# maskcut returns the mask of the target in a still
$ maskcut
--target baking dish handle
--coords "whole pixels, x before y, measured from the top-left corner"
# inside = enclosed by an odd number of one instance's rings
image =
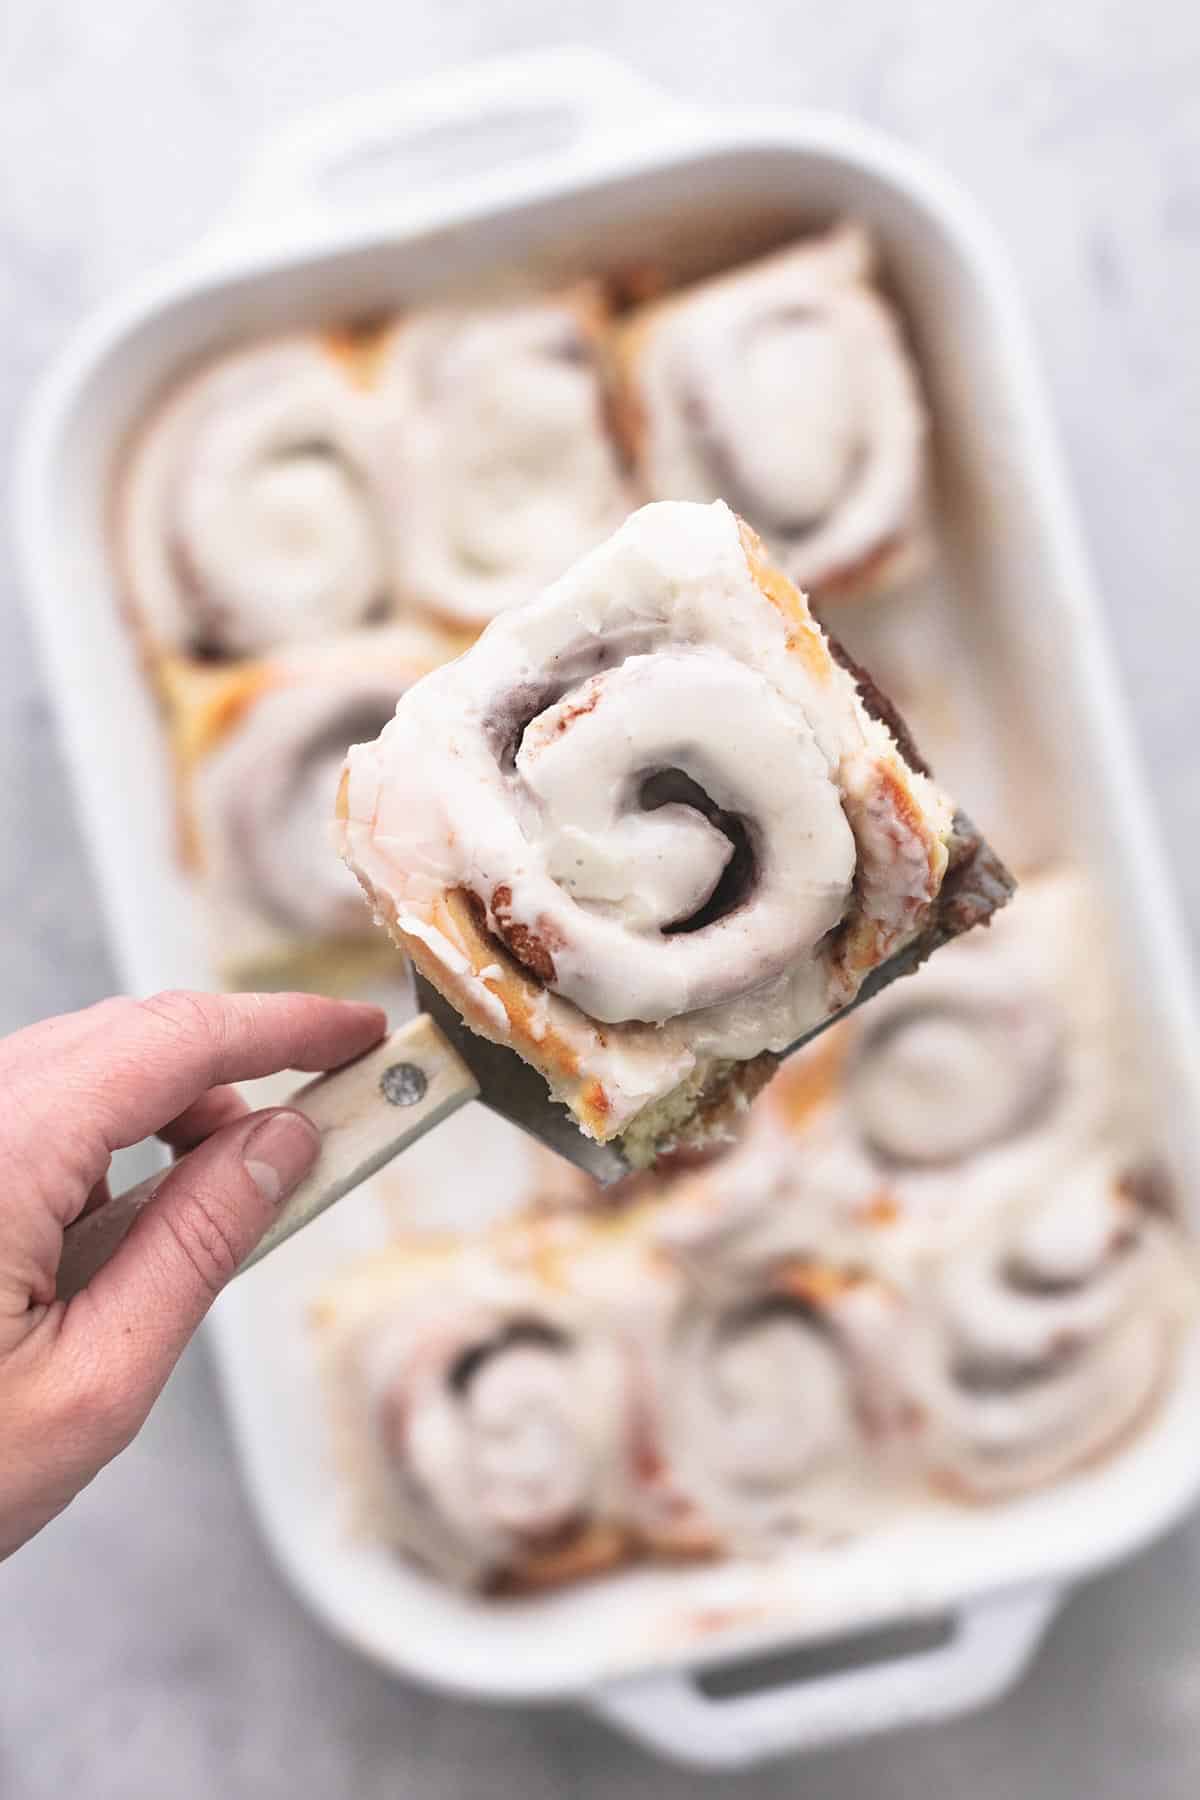
[[[658,88],[621,63],[590,49],[565,47],[496,58],[367,95],[354,95],[304,116],[269,140],[258,153],[225,228],[255,228],[295,218],[385,212],[391,220],[411,209],[413,197],[467,178],[476,189],[521,162],[552,163],[557,175],[566,157],[579,158],[617,125],[676,110],[675,104]]]
[[[588,1697],[589,1708],[642,1745],[677,1762],[705,1768],[748,1766],[769,1757],[829,1746],[904,1725],[933,1721],[982,1705],[1006,1692],[1026,1668],[1060,1600],[1056,1590],[1040,1588],[981,1602],[951,1620],[948,1640],[935,1648],[894,1655],[849,1669],[814,1674],[790,1683],[723,1699],[706,1694],[688,1671],[671,1671],[609,1684]]]

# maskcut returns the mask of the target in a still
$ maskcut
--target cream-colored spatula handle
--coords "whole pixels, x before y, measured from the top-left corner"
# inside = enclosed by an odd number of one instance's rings
[[[285,1104],[307,1115],[322,1133],[322,1149],[312,1171],[286,1201],[244,1268],[250,1266],[480,1092],[474,1076],[428,1015],[422,1014],[353,1063],[306,1083]],[[66,1300],[79,1291],[116,1250],[141,1210],[151,1201],[169,1171],[164,1169],[108,1201],[67,1228],[57,1278],[57,1297]]]

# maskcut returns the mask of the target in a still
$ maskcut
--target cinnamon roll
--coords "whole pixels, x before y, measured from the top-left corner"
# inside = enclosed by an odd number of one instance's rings
[[[1089,1162],[1061,1170],[1053,1185],[1001,1216],[979,1240],[940,1262],[914,1296],[911,1325],[898,1366],[912,1400],[922,1454],[951,1490],[982,1499],[999,1498],[1057,1479],[1112,1449],[1141,1420],[1161,1390],[1184,1312],[1184,1276],[1167,1228],[1140,1204],[1137,1183],[1102,1153]]]
[[[1135,1161],[1143,1154],[1135,1080],[1122,1052],[1115,987],[1099,973],[1111,965],[1104,924],[1093,895],[1078,875],[1064,871],[1024,883],[1012,908],[996,920],[994,930],[948,948],[945,961],[932,962],[906,991],[890,992],[852,1028],[843,1086],[846,1125],[856,1151],[870,1168],[875,1204],[890,1196],[896,1223],[933,1246],[968,1231],[1011,1198],[1041,1191],[1061,1167],[1084,1162],[1105,1145]]]
[[[622,395],[619,410],[644,489],[652,498],[704,500],[723,497],[759,531],[790,579],[819,597],[881,588],[918,565],[925,547],[922,499],[927,442],[927,414],[897,318],[873,284],[874,251],[863,229],[844,225],[649,305],[635,313],[618,340]]]
[[[837,1540],[870,1524],[890,1488],[885,1432],[890,1422],[890,1361],[903,1315],[898,1294],[864,1271],[794,1247],[802,1220],[792,1215],[793,1247],[758,1245],[756,1259],[744,1264],[745,1244],[731,1254],[731,1235],[721,1234],[717,1252],[692,1273],[665,1350],[666,1452],[676,1485],[722,1549],[761,1554],[803,1539]]]
[[[495,304],[438,306],[407,316],[395,334],[382,379],[382,397],[394,420],[389,483],[398,582],[410,600],[460,626],[477,628],[515,602],[526,599],[615,529],[632,505],[615,445],[607,426],[600,357],[605,311],[600,286],[583,282],[567,292]]]
[[[229,979],[269,981],[301,959],[333,965],[337,954],[374,951],[374,936],[355,883],[332,850],[329,821],[344,755],[351,740],[383,729],[401,693],[437,661],[437,643],[416,632],[395,628],[372,636],[223,668],[172,661],[163,670],[185,795],[185,847],[209,913],[216,959]]]
[[[745,1145],[701,1179],[709,1211],[737,1216],[765,1204],[824,1220],[825,1242],[851,1247],[881,1269],[907,1268],[912,1258],[968,1239],[1004,1206],[1056,1182],[1060,1170],[1085,1161],[1106,1145],[1132,1164],[1146,1153],[1135,1082],[1122,1057],[1114,991],[1097,973],[1108,961],[1104,930],[1091,894],[1077,875],[1066,871],[1029,880],[988,931],[965,937],[791,1061],[756,1112]]]
[[[758,541],[726,507],[673,504],[647,506],[538,599],[494,621],[471,651],[410,689],[378,741],[351,750],[338,800],[342,849],[380,920],[477,1032],[518,1049],[594,1138],[616,1139],[639,1165],[679,1139],[710,1133],[771,1071],[774,1056],[855,998],[865,977],[886,962],[906,966],[1004,901],[1009,878],[882,719],[872,716],[854,675],[838,662],[799,594],[765,562]]]
[[[332,1282],[318,1308],[339,1460],[357,1501],[359,1526],[388,1540],[446,1579],[475,1587],[526,1590],[577,1578],[626,1559],[636,1546],[635,1514],[649,1506],[661,1514],[661,1496],[653,1496],[657,1467],[647,1465],[647,1421],[636,1340],[622,1335],[585,1290],[564,1277],[577,1247],[556,1244],[552,1228],[536,1232],[500,1229],[481,1239],[397,1245]]]
[[[336,334],[298,333],[220,356],[173,388],[139,431],[126,462],[117,496],[117,556],[133,611],[153,650],[224,657],[259,654],[281,646],[321,638],[378,619],[392,606],[392,581],[378,485],[381,444],[361,358]]]

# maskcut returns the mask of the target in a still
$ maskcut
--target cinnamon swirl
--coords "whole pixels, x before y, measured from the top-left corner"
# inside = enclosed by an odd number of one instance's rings
[[[1136,1185],[1110,1157],[1098,1154],[1091,1162],[1061,1170],[1052,1186],[999,1217],[980,1240],[939,1263],[913,1298],[911,1326],[897,1366],[914,1404],[922,1453],[951,1489],[980,1499],[1001,1498],[1061,1477],[1112,1448],[1137,1424],[1161,1390],[1184,1313],[1184,1281],[1177,1248],[1162,1223],[1140,1204]]]
[[[186,851],[201,888],[212,931],[215,958],[229,980],[269,982],[302,960],[332,965],[353,950],[355,967],[373,948],[373,934],[354,881],[331,850],[329,820],[344,754],[351,741],[381,729],[394,712],[398,696],[437,661],[437,643],[402,627],[361,639],[278,654],[273,658],[223,667],[169,661],[163,671],[184,791]]]
[[[790,579],[819,597],[879,589],[912,570],[922,558],[927,415],[896,315],[873,284],[873,249],[863,229],[846,225],[660,300],[635,313],[617,342],[622,396],[619,408],[641,483],[651,498],[704,500],[723,497],[759,531]]]
[[[1104,925],[1094,898],[1080,876],[1064,871],[1028,881],[992,932],[963,940],[923,971],[910,989],[881,995],[879,1006],[853,1027],[843,1086],[846,1125],[856,1151],[870,1167],[875,1201],[889,1195],[899,1224],[933,1245],[966,1232],[1009,1199],[1054,1185],[1058,1169],[1084,1162],[1109,1145],[1119,1157],[1136,1162],[1144,1152],[1133,1081],[1121,1052],[1115,988],[1096,974],[1110,963]]]
[[[377,619],[392,610],[392,580],[378,484],[381,444],[361,359],[335,334],[298,333],[219,356],[174,388],[148,418],[133,442],[117,495],[117,554],[131,608],[152,650],[223,657],[250,655],[327,636]]]
[[[317,1308],[338,1456],[355,1496],[360,1527],[393,1543],[446,1579],[479,1588],[530,1589],[581,1577],[627,1558],[636,1547],[639,1516],[665,1517],[669,1511],[655,1453],[643,1350],[627,1317],[630,1287],[653,1273],[644,1257],[604,1274],[604,1245],[576,1282],[572,1274],[595,1232],[584,1226],[564,1236],[544,1221],[538,1226],[499,1228],[481,1239],[399,1244],[332,1281]]]
[[[928,775],[864,703],[856,677],[835,658],[800,594],[765,562],[758,540],[724,505],[649,505],[536,600],[496,620],[467,654],[410,689],[378,741],[351,750],[338,801],[342,849],[380,920],[479,1033],[517,1048],[596,1139],[618,1138],[632,1161],[645,1164],[669,1143],[708,1132],[770,1073],[774,1055],[853,1000],[866,976],[893,958],[909,962],[1001,904],[1011,884],[993,861],[990,882],[971,881],[987,854]]]
[[[913,1256],[947,1249],[975,1232],[1008,1203],[1054,1184],[1061,1169],[1086,1161],[1107,1146],[1131,1166],[1146,1154],[1139,1112],[1120,1050],[1114,993],[1095,973],[1106,961],[1105,936],[1091,895],[1076,874],[1065,871],[1028,880],[988,932],[966,936],[792,1061],[756,1111],[744,1146],[699,1179],[710,1212],[739,1214],[766,1201],[785,1212],[792,1206],[824,1221],[825,1242],[860,1246],[859,1252],[881,1268],[906,1267]]]
[[[879,1370],[887,1370],[903,1315],[899,1295],[861,1269],[828,1261],[815,1251],[766,1246],[748,1263],[730,1252],[731,1239],[723,1236],[718,1254],[692,1274],[665,1345],[666,1455],[676,1485],[722,1549],[761,1554],[801,1540],[837,1540],[868,1525],[878,1514],[889,1483],[883,1436],[886,1418]],[[802,1238],[801,1221],[793,1214],[792,1233]]]
[[[409,600],[460,627],[476,629],[513,603],[526,599],[615,529],[630,509],[631,499],[607,424],[600,354],[606,315],[600,285],[584,282],[565,292],[494,304],[436,306],[407,316],[394,333],[382,375],[381,400],[393,421],[388,481],[398,584]]]

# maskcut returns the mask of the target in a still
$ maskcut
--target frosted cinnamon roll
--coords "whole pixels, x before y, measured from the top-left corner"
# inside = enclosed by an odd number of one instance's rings
[[[117,554],[133,612],[153,649],[225,657],[257,654],[280,646],[321,638],[380,618],[391,605],[391,581],[377,479],[380,445],[362,370],[343,338],[299,333],[218,357],[170,391],[138,433],[124,467],[117,496]]]
[[[864,1527],[876,1515],[887,1473],[880,1444],[886,1415],[884,1380],[901,1315],[897,1297],[885,1285],[855,1270],[795,1251],[741,1271],[721,1257],[691,1285],[668,1340],[663,1388],[667,1398],[667,1453],[676,1483],[723,1549],[761,1554],[804,1538],[837,1539]]]
[[[1085,1161],[1105,1145],[1135,1161],[1143,1154],[1136,1082],[1122,1052],[1109,945],[1096,901],[1081,877],[1066,871],[1027,882],[991,931],[952,946],[904,991],[889,992],[851,1028],[843,1085],[846,1137],[871,1175],[869,1190],[878,1216],[890,1212],[895,1225],[931,1245],[953,1241],[1011,1198],[1038,1192],[1062,1167]],[[836,1180],[840,1159],[835,1151],[830,1173]]]
[[[342,849],[380,920],[478,1033],[518,1049],[594,1138],[618,1139],[632,1162],[645,1163],[667,1144],[708,1131],[770,1072],[773,1056],[854,999],[865,977],[886,962],[910,962],[1003,902],[1009,880],[919,764],[867,705],[794,589],[765,562],[758,542],[725,505],[647,506],[539,598],[495,621],[471,650],[409,691],[378,741],[351,750],[339,798]]]
[[[371,952],[374,936],[358,888],[331,848],[329,820],[346,749],[353,740],[380,730],[394,712],[398,696],[435,663],[438,645],[421,634],[397,628],[358,639],[224,668],[171,661],[163,671],[184,789],[186,850],[206,902],[217,961],[229,979],[264,981],[299,958],[332,960],[355,946]]]
[[[528,1589],[581,1577],[628,1557],[634,1546],[632,1493],[644,1454],[643,1403],[635,1354],[594,1307],[551,1277],[556,1266],[552,1240],[540,1248],[502,1231],[481,1240],[397,1246],[332,1282],[318,1309],[339,1459],[356,1499],[359,1526],[392,1542],[445,1579],[474,1587]]]
[[[869,238],[860,228],[845,225],[653,303],[635,314],[618,341],[623,393],[619,409],[644,488],[652,498],[701,500],[723,497],[760,532],[789,578],[818,596],[877,589],[914,568],[924,549],[922,506],[927,436],[926,410],[897,319],[872,282],[874,257]]]
[[[395,335],[383,378],[383,400],[395,420],[389,476],[398,582],[411,600],[460,626],[479,627],[499,612],[535,593],[619,525],[632,503],[607,426],[599,354],[605,316],[600,288],[584,283],[564,293],[488,305],[432,307],[405,318]]]
[[[951,1489],[981,1499],[999,1498],[1059,1478],[1116,1446],[1138,1424],[1161,1390],[1187,1301],[1181,1251],[1163,1222],[1140,1205],[1138,1184],[1100,1154],[1089,1162],[1062,1170],[1054,1185],[998,1219],[980,1240],[939,1263],[914,1297],[912,1323],[899,1366],[912,1400],[922,1454]]]
[[[825,1241],[891,1272],[907,1269],[912,1258],[967,1239],[1008,1203],[1042,1192],[1061,1172],[1107,1146],[1128,1162],[1146,1153],[1135,1082],[1121,1055],[1114,989],[1103,973],[1110,959],[1101,920],[1085,883],[1071,872],[1029,879],[988,931],[967,936],[791,1061],[756,1111],[744,1145],[699,1180],[703,1203],[714,1216],[769,1206],[824,1221]]]

